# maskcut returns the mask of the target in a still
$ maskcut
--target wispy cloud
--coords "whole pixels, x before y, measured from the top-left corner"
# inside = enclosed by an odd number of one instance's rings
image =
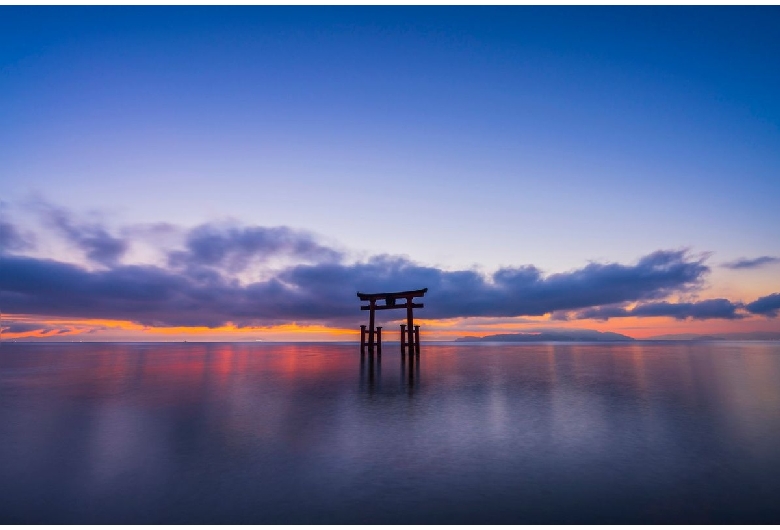
[[[340,260],[343,256],[341,252],[317,243],[314,235],[282,226],[272,227],[253,226],[249,227],[204,224],[189,231],[186,238],[185,250],[170,252],[168,262],[174,268],[187,268],[210,267],[236,272],[242,271],[252,264],[266,262],[279,256],[305,262],[331,262]]]
[[[734,270],[747,269],[755,269],[766,265],[780,263],[780,257],[768,256],[761,256],[759,257],[750,259],[746,258],[741,258],[731,262],[724,263],[720,266]]]
[[[71,212],[63,208],[57,207],[43,201],[33,203],[43,218],[48,224],[67,238],[69,242],[75,245],[82,250],[90,261],[104,265],[110,265],[118,261],[128,248],[128,242],[121,238],[111,235],[105,227],[96,222],[85,222],[80,220]]]

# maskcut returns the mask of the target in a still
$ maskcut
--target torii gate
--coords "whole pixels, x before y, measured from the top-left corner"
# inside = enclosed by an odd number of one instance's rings
[[[362,301],[368,301],[369,305],[361,306],[361,310],[369,310],[368,342],[369,350],[373,354],[375,342],[375,310],[399,309],[406,308],[407,314],[407,324],[400,325],[401,333],[401,351],[403,355],[406,345],[410,354],[414,351],[419,355],[419,326],[415,326],[413,320],[413,308],[424,308],[423,303],[413,303],[414,297],[423,297],[428,289],[424,288],[420,290],[396,292],[377,293],[369,294],[357,292],[358,298]],[[366,325],[361,325],[361,353],[365,353],[366,337]],[[377,353],[381,353],[381,327],[377,327],[376,332]],[[384,300],[383,306],[376,303],[380,300]],[[400,299],[405,299],[404,303],[396,303]],[[404,340],[405,330],[408,338]]]

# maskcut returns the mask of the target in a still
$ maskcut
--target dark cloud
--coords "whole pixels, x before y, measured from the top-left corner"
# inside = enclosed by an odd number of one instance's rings
[[[606,321],[612,318],[616,318],[630,316],[630,312],[624,305],[613,306],[601,306],[588,308],[577,312],[573,314],[567,313],[565,317],[559,317],[558,320],[585,319],[589,319]]]
[[[696,302],[668,302],[664,301],[640,302],[630,309],[622,305],[618,305],[587,308],[574,314],[569,318],[584,319],[607,320],[611,318],[630,317],[671,317],[679,320],[692,319],[696,320],[715,319],[728,319],[732,320],[745,318],[745,314],[739,311],[744,308],[744,304],[732,302],[726,299],[709,299]]]
[[[119,266],[103,271],[88,271],[75,265],[48,260],[18,257],[0,258],[0,266],[5,272],[0,279],[0,300],[5,310],[11,313],[36,314],[92,318],[108,318],[132,320],[146,324],[193,324],[218,325],[220,321],[211,316],[219,310],[210,304],[209,290],[200,293],[192,280],[155,267],[133,266]]]
[[[284,256],[301,261],[324,262],[336,261],[342,258],[341,253],[316,242],[312,235],[283,226],[275,227],[221,227],[209,224],[205,224],[191,230],[186,237],[186,250],[170,252],[169,257],[169,264],[174,267],[198,267],[202,266],[222,268],[231,272],[243,271],[250,263],[265,262],[274,257]]]
[[[344,253],[321,243],[311,234],[290,228],[204,224],[188,231],[172,225],[152,225],[124,229],[125,236],[184,242],[183,249],[166,253],[166,266],[128,265],[119,262],[130,240],[112,236],[100,223],[83,223],[65,210],[42,203],[39,208],[51,225],[82,249],[91,260],[105,265],[101,270],[92,270],[73,264],[4,253],[0,257],[0,305],[6,313],[127,320],[154,326],[218,326],[231,322],[239,326],[266,325],[294,322],[353,326],[363,321],[355,291],[371,292],[430,288],[419,316],[427,318],[551,316],[555,319],[586,318],[605,319],[626,316],[666,316],[679,319],[742,318],[746,311],[775,316],[778,302],[770,296],[745,306],[722,299],[685,303],[658,302],[668,296],[698,289],[709,269],[702,258],[682,250],[653,252],[632,264],[592,263],[575,270],[547,275],[535,266],[505,267],[488,276],[473,270],[450,271],[421,265],[403,257],[382,255],[357,263],[346,263]],[[241,273],[266,264],[264,280],[251,283],[237,279]],[[0,226],[0,234],[12,245],[21,245],[17,230],[8,224]],[[400,318],[399,313],[382,314],[383,319]]]
[[[319,303],[340,299],[341,293],[352,293],[356,288],[366,292],[428,287],[426,318],[437,318],[472,316],[540,316],[554,311],[579,309],[599,305],[658,298],[695,287],[709,268],[699,259],[693,259],[683,251],[659,251],[644,257],[634,265],[592,263],[581,269],[547,276],[533,266],[501,269],[488,278],[474,271],[447,271],[418,265],[402,258],[378,257],[364,263],[296,266],[284,271],[278,278],[293,285]]]
[[[48,223],[54,227],[72,243],[78,246],[85,254],[89,260],[105,265],[110,265],[114,263],[124,254],[128,247],[128,243],[123,239],[110,235],[104,227],[96,223],[85,223],[77,221],[73,214],[64,209],[53,206],[43,202],[39,202],[35,205]]]
[[[591,263],[582,269],[545,276],[536,267],[503,268],[487,278],[474,271],[447,271],[418,265],[404,258],[380,256],[363,263],[347,264],[330,262],[289,267],[267,281],[244,285],[215,271],[170,270],[152,266],[115,265],[106,270],[88,271],[75,265],[55,261],[13,256],[2,257],[0,267],[5,272],[0,279],[0,301],[7,312],[95,318],[127,319],[148,325],[192,325],[217,326],[230,321],[240,325],[267,324],[296,321],[352,324],[361,320],[355,291],[381,291],[428,287],[423,316],[429,318],[477,316],[529,316],[660,297],[674,292],[687,290],[699,282],[708,267],[681,251],[664,251],[646,256],[633,265]]]
[[[771,256],[761,256],[753,259],[743,258],[730,262],[721,264],[723,267],[735,270],[744,269],[754,269],[766,265],[776,263],[780,263],[780,258]]]
[[[709,299],[696,302],[682,302],[678,303],[666,302],[654,302],[637,304],[630,312],[630,316],[640,316],[644,317],[659,316],[671,317],[679,320],[690,319],[702,320],[707,319],[739,319],[744,318],[744,314],[737,312],[742,308],[742,304],[732,302],[726,299]]]
[[[777,316],[780,311],[780,293],[775,293],[770,295],[762,297],[746,305],[746,309],[752,313],[773,317]]]
[[[327,320],[348,314],[337,306],[311,305],[306,297],[275,279],[243,286],[234,280],[226,279],[216,274],[194,277],[152,266],[116,266],[107,270],[89,271],[71,264],[25,257],[0,256],[0,268],[5,272],[0,278],[0,304],[9,313],[132,320],[145,325],[198,325],[214,327],[230,321],[241,324],[272,324],[306,319]],[[356,303],[350,306],[353,315]]]

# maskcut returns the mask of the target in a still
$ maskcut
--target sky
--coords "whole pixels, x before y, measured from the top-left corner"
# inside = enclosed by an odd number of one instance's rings
[[[354,340],[364,319],[355,292],[430,288],[421,311],[423,340],[568,327],[618,332],[638,338],[674,333],[780,332],[780,43],[778,7],[14,7],[0,6],[0,304],[3,340]],[[404,315],[380,315],[392,330]]]

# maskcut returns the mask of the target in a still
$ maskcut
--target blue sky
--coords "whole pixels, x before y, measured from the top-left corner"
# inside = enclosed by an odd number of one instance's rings
[[[37,247],[26,254],[94,267],[35,226],[36,203],[88,217],[116,236],[155,222],[184,227],[229,221],[242,226],[285,227],[314,234],[322,244],[358,261],[382,254],[403,255],[417,264],[447,271],[475,269],[489,275],[501,267],[532,265],[547,274],[578,270],[590,263],[632,263],[659,250],[710,254],[701,296],[748,302],[780,290],[777,262],[769,259],[752,268],[728,269],[722,263],[780,255],[780,97],[780,8],[750,7],[582,7],[190,8],[0,7],[0,177],[3,212],[20,230],[37,231]],[[122,263],[152,258],[136,248]]]

